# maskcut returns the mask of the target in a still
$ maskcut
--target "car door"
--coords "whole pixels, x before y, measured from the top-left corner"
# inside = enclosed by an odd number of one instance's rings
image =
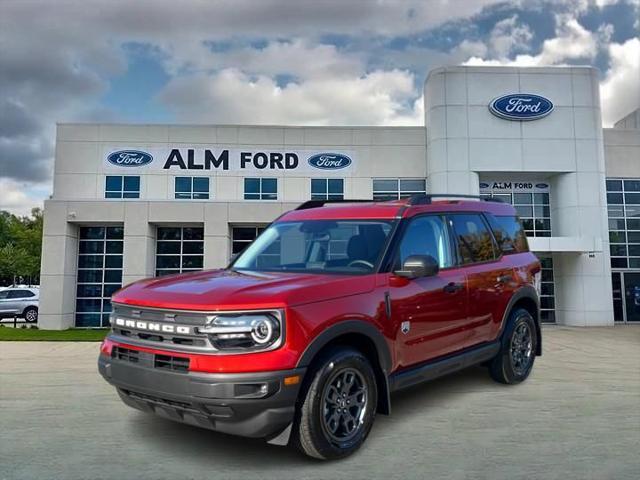
[[[502,304],[506,289],[513,282],[513,270],[508,264],[500,262],[500,254],[494,238],[485,220],[480,213],[468,213],[452,214],[448,216],[454,235],[458,252],[459,263],[465,270],[467,281],[469,303],[467,323],[464,327],[464,347],[476,345],[493,339],[495,331],[495,324],[502,319],[497,317],[502,310],[496,307]]]
[[[4,314],[12,314],[17,312],[16,304],[17,300],[14,297],[15,290],[11,289],[0,291],[0,311]]]
[[[394,270],[398,270],[406,258],[412,255],[430,255],[438,261],[440,269],[437,275],[428,277],[409,279],[389,274],[389,294],[392,318],[396,334],[396,355],[400,367],[405,367],[438,357],[459,349],[460,331],[467,319],[467,301],[466,280],[464,272],[454,267],[454,259],[451,239],[444,217],[440,215],[421,215],[410,219],[403,231],[394,256]]]

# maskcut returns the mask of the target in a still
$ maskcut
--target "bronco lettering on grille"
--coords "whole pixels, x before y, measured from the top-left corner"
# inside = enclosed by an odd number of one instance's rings
[[[120,327],[129,328],[140,330],[153,331],[167,333],[174,333],[188,335],[193,335],[192,327],[187,326],[144,321],[138,320],[134,320],[117,317],[115,321],[115,324]]]

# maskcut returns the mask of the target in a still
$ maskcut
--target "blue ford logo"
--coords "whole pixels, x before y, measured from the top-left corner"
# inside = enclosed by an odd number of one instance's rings
[[[480,182],[479,187],[479,188],[484,189],[486,189],[490,187],[490,185],[489,184],[484,182]]]
[[[534,186],[539,189],[546,189],[550,186],[548,184],[544,183],[538,183]]]
[[[146,165],[153,161],[153,156],[150,154],[142,151],[134,150],[121,150],[109,154],[107,158],[108,162],[116,166],[131,167],[138,167]]]
[[[550,113],[554,107],[552,102],[548,98],[533,94],[510,94],[495,98],[489,105],[490,112],[499,117],[510,120],[535,120],[544,117]]]
[[[312,167],[325,170],[334,170],[348,167],[353,161],[346,155],[335,153],[321,153],[309,157],[308,162]]]

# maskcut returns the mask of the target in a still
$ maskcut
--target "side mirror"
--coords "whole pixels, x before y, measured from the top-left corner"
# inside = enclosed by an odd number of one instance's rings
[[[436,276],[439,271],[439,264],[433,256],[429,255],[411,255],[403,262],[402,269],[394,272],[395,275],[411,279],[423,277]]]

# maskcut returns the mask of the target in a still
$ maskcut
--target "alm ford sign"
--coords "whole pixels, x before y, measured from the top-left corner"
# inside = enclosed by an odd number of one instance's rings
[[[542,118],[551,113],[554,107],[552,102],[548,99],[539,95],[522,93],[524,94],[510,94],[499,97],[493,100],[489,105],[490,112],[501,118],[509,120],[518,120],[522,121],[535,120]]]
[[[348,176],[354,172],[357,162],[357,153],[347,150],[340,153],[314,150],[280,149],[227,148],[217,145],[179,146],[165,145],[146,147],[113,145],[104,147],[104,164],[107,170],[124,169],[146,171],[200,171],[233,172],[285,172],[300,173],[312,176]]]
[[[352,163],[351,159],[346,155],[335,153],[322,153],[311,156],[308,160],[308,162],[312,167],[324,170],[334,170],[346,168]]]
[[[130,167],[138,167],[146,165],[153,161],[153,156],[146,152],[135,150],[119,150],[121,151],[116,151],[108,155],[107,160],[110,163],[117,166]]]

